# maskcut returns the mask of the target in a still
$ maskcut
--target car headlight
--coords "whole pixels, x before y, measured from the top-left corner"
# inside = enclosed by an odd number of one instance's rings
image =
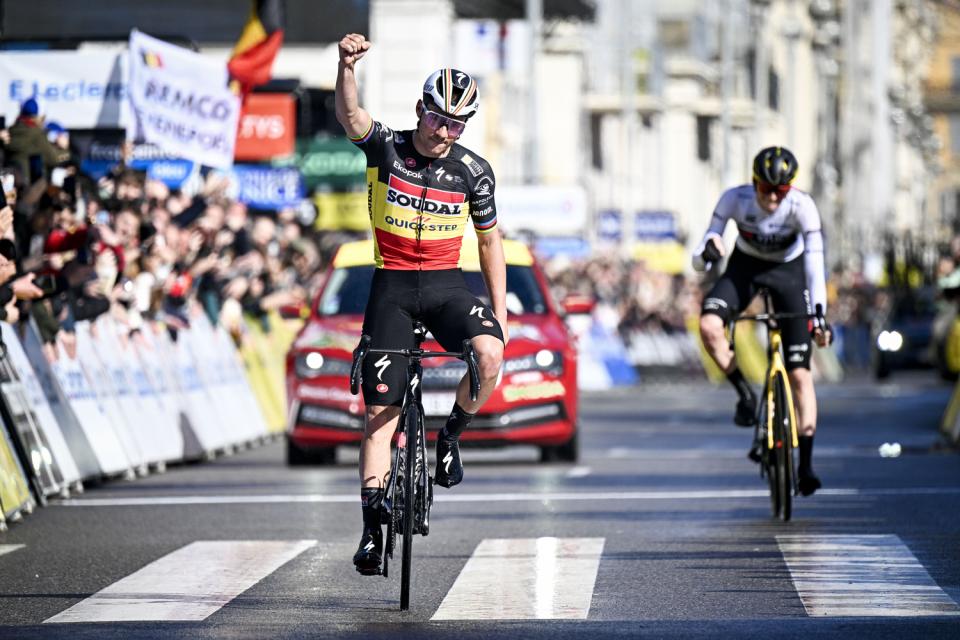
[[[883,330],[877,337],[877,345],[880,351],[896,352],[902,348],[904,341],[902,334],[897,331],[889,331]]]
[[[505,360],[504,365],[504,374],[511,374],[528,371],[541,371],[550,373],[554,375],[560,375],[563,370],[563,362],[562,353],[549,350],[541,350],[534,354],[530,354],[516,358],[510,358]]]
[[[349,375],[351,364],[348,360],[327,357],[317,351],[297,355],[295,359],[295,371],[297,376],[301,378],[311,378],[322,376]]]

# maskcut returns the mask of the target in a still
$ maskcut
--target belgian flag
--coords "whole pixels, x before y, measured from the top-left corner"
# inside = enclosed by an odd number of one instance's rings
[[[284,11],[282,0],[253,0],[252,12],[234,49],[228,64],[228,70],[231,77],[231,83],[243,98],[255,87],[270,81],[272,64],[282,44],[284,33],[283,29]]]

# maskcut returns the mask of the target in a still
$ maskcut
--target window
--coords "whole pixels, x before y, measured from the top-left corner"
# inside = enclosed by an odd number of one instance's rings
[[[949,115],[950,150],[952,155],[960,156],[960,114],[954,113]]]
[[[712,118],[708,116],[697,116],[696,120],[697,128],[697,156],[699,160],[706,162],[710,160],[711,156],[710,134],[711,128],[711,122]]]
[[[779,111],[779,99],[780,95],[779,76],[772,66],[768,71],[768,102],[769,108],[775,111]]]

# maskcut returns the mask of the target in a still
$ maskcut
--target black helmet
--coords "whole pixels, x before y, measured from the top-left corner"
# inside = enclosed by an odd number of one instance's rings
[[[753,164],[753,180],[775,185],[790,185],[795,178],[798,170],[798,161],[791,151],[783,147],[769,147],[760,151],[755,158]]]

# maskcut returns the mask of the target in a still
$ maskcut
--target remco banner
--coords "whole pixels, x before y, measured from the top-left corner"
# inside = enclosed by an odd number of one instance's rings
[[[209,166],[224,169],[232,167],[241,100],[227,87],[228,79],[226,65],[210,61],[201,55],[133,30],[130,35],[129,54],[129,96],[135,125],[127,131],[135,140],[153,143],[168,153]]]
[[[9,124],[18,114],[21,103],[31,97],[36,98],[48,121],[55,121],[67,128],[124,128],[130,121],[127,100],[127,83],[126,56],[115,52],[101,52],[56,51],[52,52],[0,52],[0,115],[5,115]]]

